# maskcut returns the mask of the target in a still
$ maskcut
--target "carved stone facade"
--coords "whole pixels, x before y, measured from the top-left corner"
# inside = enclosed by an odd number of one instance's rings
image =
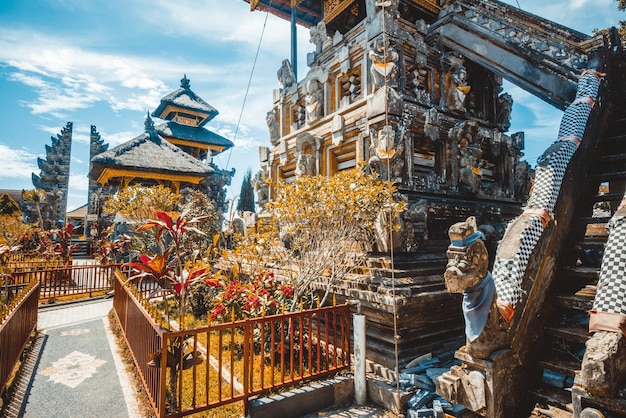
[[[565,408],[573,403],[575,417],[589,404],[608,415],[626,410],[623,395],[626,388],[617,376],[624,376],[624,328],[607,337],[605,329],[587,343],[588,356],[575,362],[588,333],[579,333],[592,303],[573,288],[584,280],[592,282],[598,266],[588,265],[602,250],[586,248],[605,245],[594,232],[598,219],[588,220],[592,202],[599,202],[599,187],[610,189],[605,205],[614,211],[624,188],[624,73],[626,54],[614,30],[609,38],[591,37],[494,0],[444,1],[413,0],[309,1],[296,4],[301,22],[314,26],[316,50],[307,59],[311,69],[305,79],[274,93],[273,111],[280,115],[280,138],[265,150],[261,163],[269,179],[289,179],[302,173],[303,156],[296,139],[306,134],[318,139],[320,147],[306,154],[315,157],[316,174],[331,176],[363,161],[371,172],[394,182],[408,209],[397,218],[398,229],[389,234],[387,216],[379,217],[378,252],[370,255],[367,271],[337,286],[338,299],[359,299],[367,321],[367,358],[392,369],[462,333],[454,316],[461,317],[460,301],[440,292],[436,278],[446,267],[432,262],[443,253],[448,230],[464,245],[450,247],[452,272],[447,274],[457,291],[472,292],[487,281],[474,267],[485,273],[487,251],[492,258],[508,222],[518,216],[529,196],[534,175],[528,163],[523,161],[524,133],[508,133],[514,99],[501,89],[503,78],[564,111],[569,122],[584,120],[584,141],[575,164],[567,168],[570,183],[561,193],[549,193],[554,200],[548,208],[559,222],[550,222],[529,257],[529,266],[517,284],[524,306],[503,320],[493,299],[484,304],[488,314],[485,335],[472,340],[455,355],[464,365],[453,367],[438,384],[437,392],[483,416],[523,415],[525,400]],[[323,73],[324,112],[314,119],[302,117],[308,80]],[[587,68],[607,73],[608,89],[602,94],[577,98],[577,85]],[[546,163],[572,138],[548,150],[537,172],[536,188],[543,188]],[[552,376],[562,374],[561,392],[547,395],[542,388]],[[615,290],[598,292],[597,302],[608,295],[616,301],[621,277],[609,279]],[[574,108],[593,107],[589,124],[586,116],[570,117]],[[465,242],[466,236],[481,231],[485,236],[484,244]],[[526,251],[515,247],[508,258],[518,258]],[[498,287],[500,272],[495,267],[492,286]],[[388,354],[397,349],[399,365]],[[477,283],[460,283],[476,277],[484,279]],[[567,164],[558,163],[559,177]],[[479,264],[469,255],[480,255]],[[582,131],[573,136],[582,140]],[[537,206],[535,198],[527,206]]]
[[[45,191],[45,198],[40,204],[41,214],[45,229],[60,227],[64,225],[67,206],[67,202],[70,170],[70,159],[72,139],[72,130],[73,126],[72,122],[68,122],[66,125],[56,137],[51,137],[51,145],[46,145],[46,159],[37,158],[37,161],[40,171],[39,175],[32,174],[32,181],[34,188]],[[37,221],[36,217],[35,219],[28,219],[30,222]]]
[[[452,50],[440,47],[436,33],[429,32],[428,26],[437,20],[437,14],[404,1],[379,2],[368,0],[336,3],[332,10],[341,10],[311,27],[311,41],[315,49],[308,57],[309,70],[303,79],[291,82],[293,73],[289,61],[283,61],[278,73],[278,87],[274,92],[273,105],[268,111],[269,142],[261,151],[261,167],[255,187],[260,207],[273,195],[265,180],[288,179],[304,175],[330,176],[364,162],[371,173],[395,183],[408,208],[397,221],[402,226],[390,237],[384,231],[386,218],[382,215],[376,248],[384,258],[392,248],[397,256],[405,257],[417,270],[427,263],[426,258],[433,257],[445,265],[441,248],[449,225],[473,215],[483,227],[494,231],[494,239],[501,237],[507,222],[519,213],[521,204],[527,197],[531,171],[522,171],[523,134],[508,135],[511,104],[502,90],[502,77]],[[425,349],[415,342],[419,333],[433,332],[439,342],[454,339],[462,335],[462,320],[458,307],[442,315],[445,330],[432,331],[426,326],[408,330],[401,344],[403,362]],[[372,348],[370,358],[391,368],[393,362],[385,353],[393,348],[386,342]],[[410,295],[426,281],[432,279],[429,266],[425,277],[413,276],[403,291]],[[454,298],[445,292],[441,276],[437,290],[429,295],[445,304]],[[392,310],[392,302],[373,302],[372,315],[380,315],[381,310]],[[417,294],[404,301],[408,309],[419,309],[420,298]],[[393,331],[381,322],[378,332],[386,336]],[[365,281],[377,280],[377,267],[373,267]],[[377,292],[388,292],[389,281],[382,280]],[[347,298],[354,284],[346,283],[343,292]]]
[[[283,61],[278,73],[279,89],[275,90],[273,107],[267,113],[269,136],[268,158],[260,163],[270,179],[316,174],[329,176],[365,161],[372,172],[395,183],[410,205],[423,199],[422,194],[429,194],[427,211],[431,214],[424,234],[403,246],[402,251],[428,246],[428,240],[445,239],[447,227],[467,215],[473,215],[502,233],[507,220],[516,215],[529,190],[521,185],[530,183],[530,171],[522,171],[523,141],[507,134],[512,103],[508,94],[502,92],[501,77],[449,49],[438,47],[436,34],[428,32],[428,25],[438,17],[403,1],[381,2],[370,0],[363,2],[324,3],[338,20],[328,18],[311,27],[311,42],[316,48],[309,56],[309,71],[303,79],[291,83],[293,72],[289,61]],[[365,17],[344,33],[333,29],[349,13]],[[302,144],[302,135],[314,136],[318,145]],[[409,15],[415,20],[405,20]]]

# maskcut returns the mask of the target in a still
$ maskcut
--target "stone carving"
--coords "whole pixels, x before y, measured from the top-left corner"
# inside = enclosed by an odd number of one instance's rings
[[[419,101],[430,102],[430,97],[426,88],[425,82],[426,76],[426,70],[416,68],[410,72],[408,76],[408,83],[411,88],[411,92],[416,98]]]
[[[316,26],[311,27],[310,32],[310,43],[314,44],[316,48],[316,54],[321,53],[324,48],[324,44],[330,40],[330,38],[327,33],[325,21],[321,20]]]
[[[267,123],[270,139],[271,145],[277,145],[280,138],[279,128],[276,109],[273,109],[266,113],[266,125]]]
[[[434,107],[425,112],[425,116],[424,133],[430,140],[434,142],[439,140],[439,133],[440,135],[439,126],[439,119],[437,109]]]
[[[473,144],[478,133],[478,127],[475,121],[463,121],[454,126],[448,133],[448,145],[447,172],[449,173],[450,181],[450,185],[453,187],[457,187],[459,183],[460,169],[459,165],[460,161],[460,150],[466,148],[468,145]],[[466,164],[472,164],[471,158],[463,161]],[[471,176],[467,176],[468,181]],[[474,173],[474,174],[478,175],[481,173]],[[472,180],[469,184],[473,184]],[[463,151],[465,155],[467,152]]]
[[[396,62],[399,58],[399,56],[395,49],[389,45],[389,41],[385,38],[379,38],[374,41],[373,47],[370,50],[368,55],[372,63],[370,68],[373,84],[373,92],[386,85],[395,83],[398,72]]]
[[[582,364],[579,382],[587,391],[600,396],[614,397],[626,378],[626,277],[623,270],[626,265],[626,252],[624,248],[626,240],[626,193],[621,203],[609,222],[609,234],[601,266],[597,292],[590,315],[589,331],[592,336],[586,343],[586,349]]]
[[[488,270],[489,259],[487,250],[483,241],[485,236],[479,230],[474,217],[469,217],[466,221],[457,223],[450,227],[448,233],[451,243],[447,250],[448,262],[444,276],[448,292],[463,294],[463,312],[465,320],[466,345],[463,349],[469,354],[478,358],[487,358],[494,351],[508,346],[509,338],[507,325],[498,312],[494,282],[492,277]]]
[[[257,204],[262,208],[269,200],[269,187],[265,170],[259,170],[255,175],[253,182],[253,187],[256,194]]]
[[[461,168],[459,174],[459,189],[463,192],[476,195],[480,192],[481,180],[480,159],[482,156],[482,150],[477,146],[473,144],[468,144],[460,148],[460,162]]]
[[[277,77],[280,84],[284,89],[291,87],[296,82],[296,78],[295,73],[291,64],[288,59],[283,60],[280,68],[277,73]]]
[[[407,251],[416,251],[423,247],[425,241],[428,240],[428,230],[427,226],[429,202],[424,199],[420,199],[409,206],[407,210],[402,213],[402,218],[404,222],[407,245]]]
[[[300,177],[305,175],[312,176],[316,175],[315,171],[315,158],[313,155],[307,154],[303,152],[296,152],[296,164],[295,173],[296,177]]]
[[[316,120],[323,116],[324,110],[323,100],[324,98],[323,85],[316,79],[310,79],[307,83],[307,94],[305,100],[306,116],[308,123]]]
[[[499,96],[497,100],[497,105],[496,124],[498,128],[501,132],[506,132],[510,128],[511,122],[511,114],[513,103],[513,99],[511,95],[507,93],[504,93]]]
[[[299,129],[300,128],[305,124],[306,118],[306,108],[305,104],[301,102],[297,103],[293,108],[293,119],[294,123],[293,125],[295,129]]]
[[[371,172],[378,174],[381,179],[389,180],[393,182],[399,182],[402,178],[402,170],[404,166],[404,162],[402,155],[404,151],[403,138],[403,128],[401,128],[397,134],[392,125],[386,125],[378,131],[372,129],[370,133],[371,142],[370,149],[370,157],[368,161],[368,166]]]
[[[450,61],[450,67],[446,75],[446,106],[451,112],[458,113],[466,113],[465,102],[466,95],[470,92],[471,87],[467,85],[467,80],[468,74],[461,58],[455,56],[451,56],[448,58]]]
[[[383,210],[378,215],[375,225],[376,248],[380,252],[390,252],[393,246],[394,250],[400,251],[404,250],[406,240],[405,237],[405,223],[402,217],[395,215],[395,219],[391,219],[393,215],[387,210]]]

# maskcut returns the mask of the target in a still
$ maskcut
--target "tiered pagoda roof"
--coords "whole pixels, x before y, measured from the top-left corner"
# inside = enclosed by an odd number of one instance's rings
[[[212,167],[199,161],[175,146],[171,144],[157,133],[152,120],[148,114],[145,124],[146,129],[144,133],[127,142],[95,156],[92,160],[92,176],[98,179],[99,184],[106,184],[110,178],[130,176],[164,180],[177,180],[197,183],[214,172]]]
[[[219,112],[213,107],[198,96],[190,89],[190,81],[185,75],[181,81],[180,88],[162,98],[158,107],[152,114],[153,117],[157,117],[166,120],[172,120],[181,123],[179,120],[184,112],[188,112],[186,119],[195,119],[193,123],[187,120],[181,122],[187,125],[190,123],[198,127],[202,126],[215,117]]]
[[[180,88],[162,98],[158,107],[151,115],[168,121],[156,127],[157,133],[171,143],[178,146],[185,151],[199,159],[203,159],[211,155],[216,155],[230,148],[234,145],[230,140],[206,129],[204,125],[217,116],[219,112],[190,89],[190,81],[185,75],[181,81]]]

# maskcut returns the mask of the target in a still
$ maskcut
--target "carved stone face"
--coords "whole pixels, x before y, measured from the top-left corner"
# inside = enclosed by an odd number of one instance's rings
[[[459,293],[479,283],[486,275],[488,267],[488,253],[486,248],[482,239],[482,235],[478,236],[477,228],[470,222],[466,221],[452,225],[449,230],[449,235],[452,242],[447,251],[448,261],[444,275],[447,290],[452,293]]]
[[[379,135],[379,140],[378,145],[376,149],[376,153],[381,159],[390,158],[395,154],[395,132],[393,126],[387,125],[380,130]]]

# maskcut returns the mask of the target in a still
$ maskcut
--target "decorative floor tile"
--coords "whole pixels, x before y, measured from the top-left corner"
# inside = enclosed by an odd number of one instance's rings
[[[95,356],[75,351],[52,363],[52,366],[41,371],[40,374],[49,377],[49,381],[56,383],[61,383],[71,388],[75,388],[85,380],[93,375],[97,372],[97,368],[107,362],[104,360],[96,359]]]
[[[91,332],[91,329],[82,328],[84,329],[76,328],[78,329],[74,329],[67,331],[62,331],[59,336],[77,336]]]

